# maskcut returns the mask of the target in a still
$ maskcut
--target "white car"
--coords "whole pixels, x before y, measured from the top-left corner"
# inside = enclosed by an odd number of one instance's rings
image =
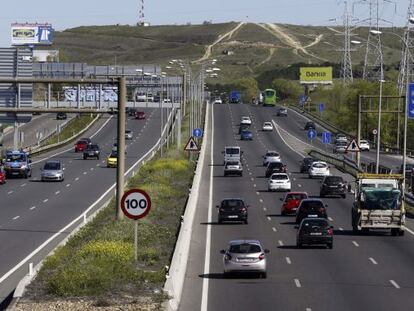
[[[136,101],[139,102],[143,102],[147,101],[147,94],[144,92],[138,92],[136,95]]]
[[[240,124],[251,125],[252,123],[251,119],[249,118],[251,117],[245,116],[241,118]]]
[[[263,131],[273,131],[273,124],[270,122],[264,122],[262,128]]]
[[[272,174],[268,181],[268,191],[275,191],[280,190],[287,191],[291,191],[291,182],[289,177],[288,174],[284,173],[276,173]]]
[[[281,162],[281,158],[279,153],[275,151],[270,150],[269,149],[263,157],[263,166],[268,166],[266,165],[270,162]]]
[[[125,139],[131,140],[132,138],[133,140],[133,132],[131,130],[127,129],[125,131]]]
[[[330,174],[330,172],[329,167],[327,163],[322,161],[316,161],[312,163],[309,169],[309,178],[319,177],[323,177],[331,175]]]
[[[337,134],[335,140],[336,143],[341,142],[343,142],[347,143],[348,141],[348,137],[347,139],[346,135],[342,134]]]
[[[360,146],[359,146],[361,151],[368,151],[370,150],[370,146],[368,141],[366,140],[360,140]]]
[[[215,104],[222,104],[222,99],[220,98],[215,98],[214,103]]]

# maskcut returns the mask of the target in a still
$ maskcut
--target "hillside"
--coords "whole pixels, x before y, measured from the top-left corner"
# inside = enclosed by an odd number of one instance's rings
[[[65,61],[84,62],[92,64],[130,64],[155,63],[165,66],[170,59],[179,58],[187,60],[193,64],[199,64],[208,59],[217,58],[217,65],[223,70],[217,82],[227,82],[240,77],[248,75],[258,76],[268,71],[288,67],[293,64],[302,63],[313,65],[322,64],[326,62],[340,64],[342,57],[342,44],[341,27],[307,26],[280,24],[272,24],[240,23],[233,22],[220,24],[137,27],[117,25],[113,26],[101,26],[79,27],[56,33],[54,47],[61,49]],[[384,60],[387,69],[397,68],[401,53],[401,43],[396,37],[385,32],[394,32],[401,35],[403,29],[389,28],[382,34]],[[352,60],[355,67],[362,64],[365,51],[362,44],[356,47],[352,54]],[[362,41],[366,38],[368,33],[366,28],[361,28],[354,31],[353,39]],[[225,55],[224,51],[231,51],[230,55]]]

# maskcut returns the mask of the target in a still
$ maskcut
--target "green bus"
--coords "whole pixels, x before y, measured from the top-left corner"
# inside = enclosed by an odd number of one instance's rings
[[[263,106],[275,106],[276,104],[276,91],[273,89],[265,89],[263,93]]]

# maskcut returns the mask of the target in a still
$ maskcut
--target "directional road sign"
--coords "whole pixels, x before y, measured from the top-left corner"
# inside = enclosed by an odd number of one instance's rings
[[[322,135],[322,142],[325,144],[330,144],[331,142],[331,133],[329,132],[323,132]]]
[[[317,134],[316,130],[314,129],[309,129],[307,133],[308,138],[312,140],[316,138]]]
[[[325,103],[320,103],[319,106],[319,112],[323,112],[325,107],[324,104]]]
[[[358,144],[354,138],[349,144],[346,149],[347,152],[360,152],[360,146],[359,148]]]
[[[123,212],[128,218],[132,219],[137,220],[146,216],[149,212],[151,208],[151,200],[148,194],[144,190],[138,189],[132,189],[124,193],[121,200],[121,208]]]
[[[195,128],[193,131],[193,136],[197,138],[199,138],[203,136],[203,132],[202,129],[198,128]]]
[[[410,83],[409,86],[408,103],[408,118],[414,119],[414,83]]]
[[[195,137],[190,137],[190,138],[184,149],[186,151],[199,151],[199,148],[194,138]]]

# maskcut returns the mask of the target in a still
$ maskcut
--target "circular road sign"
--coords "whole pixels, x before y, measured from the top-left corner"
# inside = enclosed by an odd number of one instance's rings
[[[144,190],[138,189],[132,189],[124,193],[121,200],[121,208],[123,212],[128,218],[132,219],[137,220],[146,216],[149,212],[151,208],[151,201],[149,196]]]
[[[199,138],[203,136],[203,131],[199,128],[195,128],[193,131],[193,136]]]
[[[377,129],[373,129],[372,131],[373,135],[377,135],[378,133]]]
[[[317,134],[315,129],[312,128],[308,130],[308,138],[312,140],[316,137]]]

